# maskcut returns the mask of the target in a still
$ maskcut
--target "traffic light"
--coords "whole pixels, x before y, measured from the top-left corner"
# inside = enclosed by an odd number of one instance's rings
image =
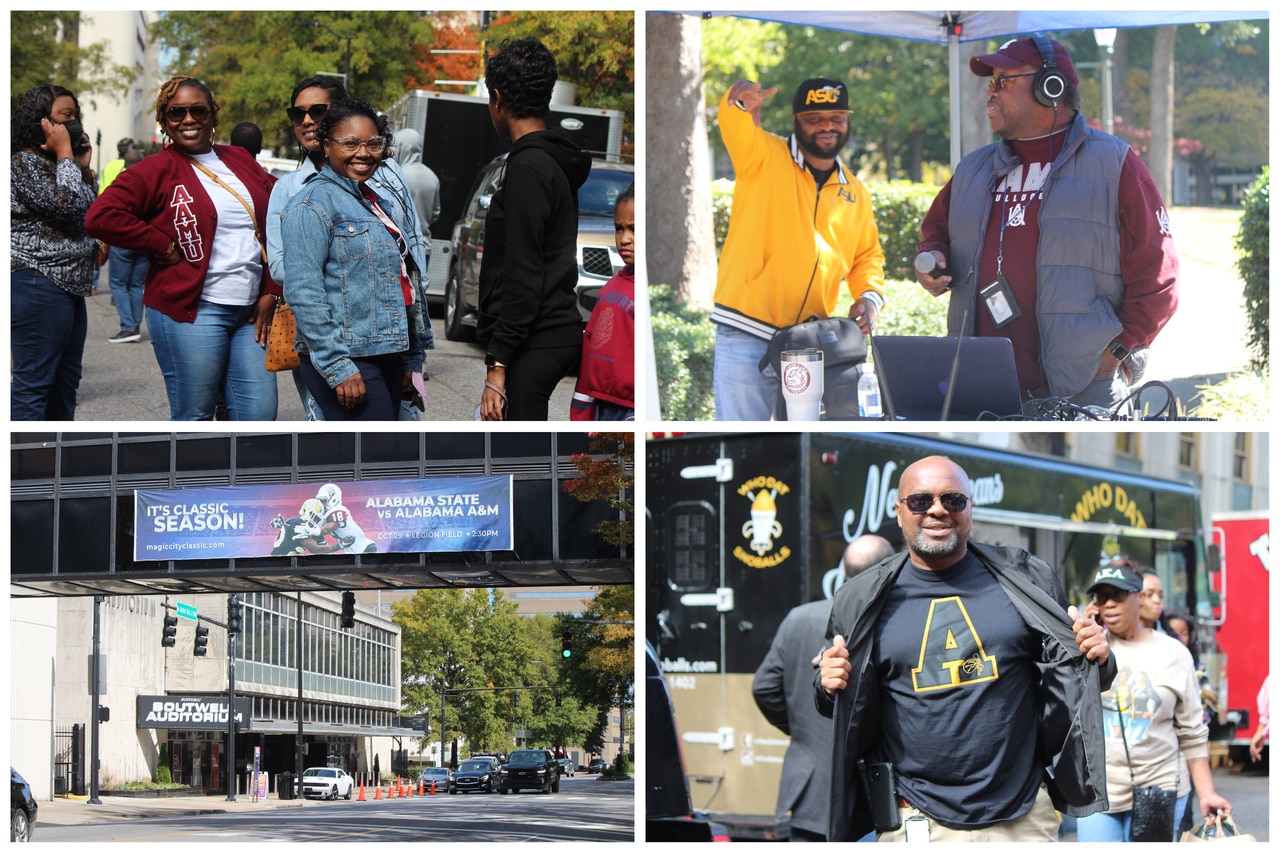
[[[514,695],[514,706],[517,710],[520,706],[520,694],[517,690]]]
[[[242,617],[243,607],[237,594],[233,594],[229,596],[228,605],[228,635],[234,635],[242,632]]]
[[[354,628],[355,624],[355,597],[353,592],[349,591],[345,591],[342,595],[341,627],[345,629]]]
[[[205,656],[207,651],[209,628],[203,625],[198,623],[195,630],[195,637],[194,656]]]
[[[569,659],[572,654],[571,644],[572,642],[572,632],[567,630],[562,633],[562,657],[565,659]]]
[[[162,646],[167,647],[172,647],[176,645],[176,634],[178,617],[167,613],[164,617],[164,622]]]
[[[556,689],[555,694],[555,707],[562,707],[562,693],[560,689]]]

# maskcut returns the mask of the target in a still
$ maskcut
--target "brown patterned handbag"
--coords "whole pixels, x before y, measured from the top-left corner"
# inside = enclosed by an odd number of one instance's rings
[[[272,322],[269,328],[265,362],[268,371],[277,372],[293,370],[300,366],[300,359],[295,347],[296,324],[292,310],[282,299],[278,299]]]

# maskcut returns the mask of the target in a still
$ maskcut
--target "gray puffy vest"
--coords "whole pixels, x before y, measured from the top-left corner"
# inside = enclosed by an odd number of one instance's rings
[[[1084,389],[1096,374],[1107,346],[1123,329],[1116,316],[1123,297],[1118,212],[1118,181],[1129,147],[1122,139],[1088,128],[1078,111],[1066,135],[1063,151],[1055,158],[1044,188],[1039,213],[1040,237],[1037,252],[1037,307],[1041,367],[1052,395],[1069,398]],[[950,267],[954,272],[948,316],[948,334],[973,334],[977,301],[977,290],[986,283],[975,279],[992,207],[992,192],[999,181],[1020,163],[1008,144],[1001,140],[964,157],[953,176],[948,218]],[[966,307],[969,315],[961,327]]]

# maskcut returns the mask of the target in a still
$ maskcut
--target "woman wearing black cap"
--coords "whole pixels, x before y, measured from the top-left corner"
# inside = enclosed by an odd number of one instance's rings
[[[1102,693],[1106,746],[1108,810],[1077,819],[1079,841],[1171,841],[1193,785],[1200,802],[1202,815],[1230,814],[1232,805],[1215,791],[1207,757],[1208,730],[1203,720],[1199,686],[1190,653],[1179,641],[1142,624],[1140,597],[1143,577],[1129,565],[1111,564],[1099,568],[1088,592],[1098,607],[1098,617],[1109,632],[1108,641],[1119,671],[1109,691]],[[1153,787],[1176,793],[1176,808],[1155,821],[1145,810],[1134,810],[1135,789]],[[1160,838],[1143,835],[1142,829],[1160,824]]]

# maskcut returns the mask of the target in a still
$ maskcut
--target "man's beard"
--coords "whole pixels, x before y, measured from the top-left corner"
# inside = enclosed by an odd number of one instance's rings
[[[836,157],[848,142],[850,135],[848,128],[840,132],[838,138],[834,144],[827,146],[823,146],[816,142],[817,133],[807,134],[798,124],[794,128],[798,146],[804,154],[817,159],[828,159]]]
[[[931,540],[926,538],[924,528],[920,526],[911,539],[910,544],[915,552],[927,557],[948,557],[957,553],[966,545],[960,535],[958,527],[951,527],[950,532],[950,537],[944,541]]]

